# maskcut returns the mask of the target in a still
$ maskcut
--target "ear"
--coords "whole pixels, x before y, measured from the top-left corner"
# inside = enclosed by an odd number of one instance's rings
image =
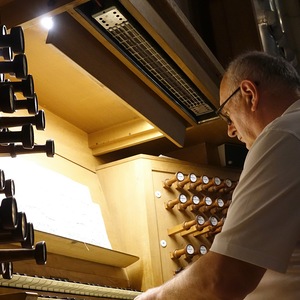
[[[251,109],[252,111],[256,111],[257,107],[258,107],[259,97],[257,86],[255,83],[249,80],[243,80],[240,85],[241,91],[244,96],[247,100],[249,104],[250,106],[251,104]]]

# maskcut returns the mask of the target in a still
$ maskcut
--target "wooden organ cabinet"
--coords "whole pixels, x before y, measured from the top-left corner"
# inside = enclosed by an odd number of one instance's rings
[[[140,260],[127,268],[129,277],[135,288],[143,290],[162,284],[199,257],[207,251],[215,234],[220,230],[231,198],[231,194],[240,174],[238,170],[214,167],[207,165],[198,165],[175,159],[142,155],[132,157],[97,167],[97,173],[110,213],[110,220],[106,222],[108,229],[118,231],[118,239],[125,251],[139,256]],[[202,179],[202,183],[196,182],[194,188],[189,187],[194,184],[190,183]]]

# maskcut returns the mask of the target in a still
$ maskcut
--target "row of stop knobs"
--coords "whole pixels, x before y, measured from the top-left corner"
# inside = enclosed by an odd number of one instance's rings
[[[45,115],[43,110],[39,110],[37,96],[34,91],[34,85],[33,78],[28,72],[27,59],[24,53],[25,49],[24,33],[20,26],[12,28],[8,31],[5,25],[0,25],[0,112],[8,114],[14,113],[18,110],[26,110],[29,115],[12,117],[0,116],[0,156],[9,156],[14,157],[20,154],[41,153],[45,153],[51,158],[54,154],[54,144],[53,140],[47,140],[45,145],[35,145],[33,126],[38,130],[45,130]],[[35,244],[34,239],[34,231],[33,224],[27,221],[26,213],[18,211],[17,202],[15,198],[15,188],[14,181],[9,179],[6,181],[4,171],[0,169],[0,194],[4,194],[4,198],[1,200],[0,209],[0,272],[5,279],[11,279],[13,272],[13,262],[21,260],[34,259],[37,264],[45,264],[47,259],[46,243],[42,241]],[[18,98],[16,93],[24,95],[22,99]],[[15,127],[21,127],[20,131],[10,129]],[[10,77],[15,77],[16,79],[11,82]]]
[[[22,248],[0,249],[0,272],[4,278],[8,279],[12,278],[13,272],[13,261],[25,260],[30,259],[35,259],[36,263],[43,265],[46,263],[47,257],[46,242],[38,242],[35,246],[34,241],[34,229],[33,224],[27,221],[26,213],[18,211],[17,202],[14,194],[15,190],[14,181],[11,179],[5,180],[5,175],[2,169],[0,172],[0,193],[5,195],[1,202],[0,209],[0,244],[20,244]]]
[[[179,192],[177,196],[164,202],[165,209],[174,214],[174,209],[182,213],[185,218],[192,213],[195,218],[188,219],[181,223],[167,229],[168,236],[177,240],[179,236],[185,239],[203,241],[202,237],[206,239],[209,245],[212,241],[214,236],[220,232],[224,223],[228,209],[231,203],[231,195],[238,182],[227,178],[222,180],[219,176],[210,177],[206,175],[198,176],[194,173],[190,173],[186,176],[181,172],[177,172],[170,178],[163,180],[163,187],[168,190],[174,193],[174,188]],[[194,256],[203,255],[207,252],[207,246],[201,243],[199,247],[188,243],[183,247],[175,250],[170,253],[172,259],[176,260],[183,256],[187,260],[191,260]]]
[[[173,237],[176,235],[178,235],[184,239],[192,236],[192,237],[197,239],[200,237],[205,238],[210,242],[214,237],[214,236],[220,232],[224,223],[225,217],[220,219],[215,216],[206,217],[202,215],[198,215],[192,220],[186,221],[173,227],[167,229],[168,236]],[[171,254],[171,259],[179,259],[182,255],[187,260],[191,259],[197,255],[202,255],[206,254],[207,250],[206,246],[202,244],[198,247],[198,249],[191,244],[187,244],[184,248],[179,249],[175,249]],[[174,239],[178,241],[178,238]]]
[[[34,91],[34,83],[32,75],[28,74],[27,60],[24,51],[25,49],[24,34],[21,26],[13,27],[8,34],[5,25],[1,25],[0,29],[0,112],[9,113],[13,113],[18,110],[27,110],[29,116],[8,117],[4,116],[0,116],[0,156],[10,156],[14,157],[19,154],[38,153],[44,152],[51,157],[54,155],[54,144],[53,140],[47,140],[44,145],[35,145],[34,140],[34,136],[33,125],[38,130],[45,130],[45,115],[43,110],[38,110],[38,102],[36,93]],[[13,81],[5,78],[6,73],[18,79]],[[22,93],[25,99],[18,99],[15,93]],[[19,131],[11,130],[12,127],[22,127]]]
[[[168,200],[165,204],[165,208],[168,210],[172,210],[176,206],[179,211],[184,211],[188,210],[194,213],[216,214],[224,216],[228,213],[227,212],[228,208],[231,203],[231,200],[218,197],[213,198],[209,196],[199,195],[194,195],[188,196],[182,193],[181,193],[174,199]]]
[[[177,172],[174,176],[163,181],[163,188],[169,188],[174,187],[178,189],[185,189],[191,191],[199,192],[222,193],[224,194],[231,193],[235,187],[238,181],[232,181],[231,179],[227,178],[223,180],[219,177],[216,176],[211,178],[206,175],[198,176],[192,172],[186,176],[181,172]]]

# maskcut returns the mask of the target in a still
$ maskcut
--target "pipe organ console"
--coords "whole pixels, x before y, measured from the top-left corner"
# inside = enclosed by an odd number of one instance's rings
[[[205,165],[197,165],[171,158],[142,155],[132,157],[97,167],[97,173],[111,216],[115,221],[113,226],[118,228],[118,235],[126,249],[130,252],[140,257],[140,261],[128,268],[129,277],[135,288],[144,290],[161,284],[170,279],[193,262],[207,253],[216,234],[221,231],[231,199],[231,196],[240,174],[240,170],[222,168]],[[119,188],[114,188],[117,184]]]
[[[46,234],[38,233],[41,242],[34,242],[37,233],[34,229],[33,224],[27,221],[26,213],[18,211],[17,202],[15,198],[15,185],[12,179],[5,180],[5,173],[0,168],[0,192],[3,196],[0,206],[0,299],[12,300],[63,299],[134,299],[140,292],[129,289],[129,282],[124,268],[136,261],[139,257],[104,249],[91,245]],[[38,110],[38,103],[32,75],[28,74],[27,60],[24,53],[25,47],[23,31],[20,26],[11,28],[9,34],[4,24],[0,28],[0,112],[7,114],[11,114],[19,110],[26,110],[29,115],[23,116],[0,115],[0,156],[15,157],[22,154],[45,153],[49,157],[54,157],[54,140],[47,140],[45,145],[35,145],[33,126],[38,130],[45,130],[45,116],[43,110]]]
[[[204,165],[197,165],[175,159],[140,155],[97,167],[97,174],[109,214],[109,218],[105,223],[109,232],[117,232],[117,237],[112,244],[113,248],[122,249],[131,255],[101,248],[75,241],[38,233],[34,231],[33,224],[27,221],[26,214],[18,211],[17,201],[14,196],[14,180],[6,180],[4,171],[0,169],[0,192],[3,196],[0,207],[0,299],[33,300],[40,299],[134,299],[143,290],[162,284],[177,274],[191,263],[207,253],[216,234],[221,231],[231,199],[232,193],[239,177],[240,170],[220,168]],[[54,142],[50,139],[43,145],[34,145],[34,129],[45,130],[45,118],[43,110],[39,110],[32,77],[28,72],[22,27],[11,28],[9,34],[3,24],[0,28],[0,110],[2,114],[11,114],[17,110],[26,111],[30,116],[0,116],[0,156],[14,157],[21,154],[44,153],[49,157],[54,156]],[[47,250],[45,241],[34,243],[36,233],[41,240],[47,239]],[[112,255],[114,262],[108,262]]]

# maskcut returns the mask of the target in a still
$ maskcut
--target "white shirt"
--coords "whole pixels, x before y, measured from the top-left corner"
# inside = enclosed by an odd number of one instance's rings
[[[300,238],[300,100],[289,107],[283,115],[275,120],[266,127],[253,144],[247,156],[239,183],[234,192],[232,200],[222,232],[215,237],[211,250],[215,252],[257,265],[268,269],[256,290],[245,299],[249,300],[300,299],[300,247],[297,243]]]

